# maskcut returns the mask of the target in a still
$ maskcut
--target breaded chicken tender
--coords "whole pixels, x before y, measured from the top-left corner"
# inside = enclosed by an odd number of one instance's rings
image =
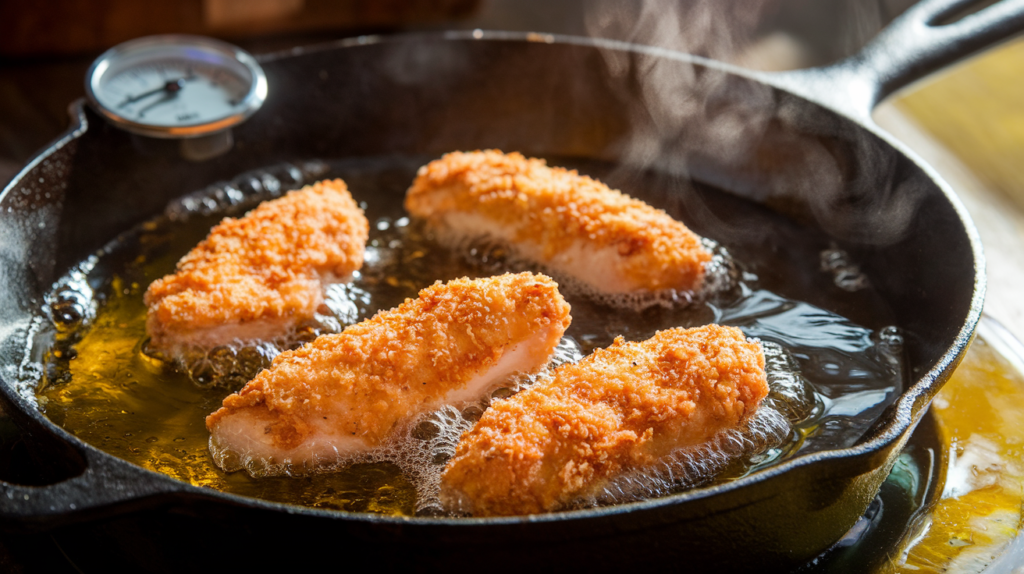
[[[662,211],[574,171],[547,166],[543,160],[526,158],[520,154],[490,151],[452,152],[422,167],[407,194],[405,208],[413,215],[423,219],[449,237],[484,237],[507,244],[520,257],[540,263],[553,272],[576,279],[600,294],[655,292],[666,290],[695,291],[703,284],[704,264],[713,258],[696,234]]]
[[[622,473],[651,466],[675,450],[703,444],[719,432],[736,427],[755,411],[768,392],[764,354],[759,343],[747,341],[737,328],[710,325],[700,328],[663,330],[647,341],[629,344],[619,337],[611,347],[597,351],[577,363],[559,366],[548,378],[506,400],[493,402],[472,430],[465,432],[442,476],[442,498],[451,507],[479,516],[531,514],[555,510],[592,493]]]
[[[256,461],[262,466],[288,465],[312,469],[379,446],[404,420],[446,404],[460,404],[477,399],[515,372],[533,373],[547,364],[570,321],[569,307],[550,278],[529,272],[474,280],[460,279],[428,287],[395,309],[384,311],[337,334],[325,335],[296,350],[283,353],[239,392],[225,398],[222,408],[206,418],[215,461],[231,470],[236,464],[225,460]]]
[[[327,283],[344,281],[361,266],[369,229],[368,222],[341,179],[322,181],[263,204],[241,218],[226,218],[212,229],[208,237],[179,261],[175,273],[153,282],[143,298],[148,308],[147,331],[155,346],[173,355],[186,346],[210,347],[240,339],[247,340],[269,339],[284,333],[301,321],[312,317],[323,300],[323,287]]]

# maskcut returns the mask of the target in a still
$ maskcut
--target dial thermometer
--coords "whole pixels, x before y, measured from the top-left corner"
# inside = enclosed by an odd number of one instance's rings
[[[181,151],[186,158],[196,160],[207,159],[228,151],[232,144],[231,128],[246,120],[262,106],[267,94],[267,82],[264,72],[252,55],[233,45],[206,37],[183,35],[159,35],[132,40],[111,48],[94,61],[86,75],[86,95],[92,106],[115,126],[143,136],[168,139],[181,139]]]

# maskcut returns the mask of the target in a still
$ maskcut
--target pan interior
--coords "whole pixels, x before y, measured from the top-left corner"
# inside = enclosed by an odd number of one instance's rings
[[[297,338],[280,345],[287,348],[393,307],[432,283],[464,276],[479,277],[532,268],[508,258],[502,245],[471,244],[452,250],[437,243],[401,208],[405,190],[428,156],[392,156],[334,161],[311,161],[244,174],[227,185],[205,189],[171,203],[163,215],[123,234],[61,281],[48,298],[57,329],[45,362],[45,376],[38,401],[47,417],[82,440],[131,463],[199,485],[259,498],[329,509],[408,515],[438,510],[416,476],[439,472],[450,452],[428,452],[427,442],[412,444],[423,456],[349,466],[338,472],[299,477],[253,478],[244,472],[226,473],[216,467],[208,453],[204,418],[270,360],[255,348],[217,348],[181,369],[162,361],[146,348],[142,294],[150,282],[172,271],[176,261],[203,238],[222,216],[244,213],[257,199],[275,197],[294,185],[280,184],[280,177],[307,180],[342,176],[366,211],[372,229],[364,267],[353,282],[334,294],[332,316],[305,324]],[[693,303],[639,310],[614,309],[563,285],[574,315],[558,361],[574,360],[621,337],[642,341],[664,328],[697,326],[713,322],[739,326],[749,336],[780,345],[795,368],[781,367],[779,373],[799,380],[789,395],[780,391],[795,427],[783,444],[736,461],[713,480],[730,481],[796,456],[854,445],[905,386],[900,335],[887,304],[830,237],[753,202],[664,172],[625,170],[618,164],[577,158],[551,157],[549,163],[576,168],[665,210],[719,244],[718,252],[731,263],[730,286]],[[809,302],[827,303],[858,317],[859,323]],[[258,189],[241,200],[226,189]],[[462,415],[471,421],[475,406]]]

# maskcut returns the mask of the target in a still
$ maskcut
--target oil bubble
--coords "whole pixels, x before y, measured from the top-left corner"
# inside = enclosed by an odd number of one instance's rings
[[[498,389],[491,393],[491,400],[501,400],[506,399],[514,395],[516,391],[511,388],[503,387]]]
[[[478,405],[472,405],[462,410],[460,414],[462,419],[469,422],[477,422],[483,414],[484,408]]]
[[[434,438],[439,434],[440,430],[435,422],[428,420],[426,420],[415,426],[411,432],[411,436],[419,440],[429,440]]]
[[[841,289],[852,292],[864,289],[871,286],[867,276],[862,273],[858,265],[853,262],[849,254],[833,244],[831,247],[822,251],[820,255],[820,267],[822,271],[829,273],[833,276],[833,283]]]
[[[53,290],[46,296],[46,312],[54,326],[59,332],[66,335],[90,324],[95,315],[97,306],[94,297],[94,293],[87,279],[87,269],[78,268],[74,270],[56,283]]]
[[[903,337],[898,327],[892,326],[888,326],[879,330],[877,336],[879,344],[883,345],[893,352],[897,351],[902,348],[903,342]]]

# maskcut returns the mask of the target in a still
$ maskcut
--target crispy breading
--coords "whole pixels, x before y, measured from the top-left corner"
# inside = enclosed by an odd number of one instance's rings
[[[218,446],[279,463],[286,459],[299,463],[376,447],[405,419],[441,405],[474,400],[513,372],[534,372],[547,364],[570,321],[569,307],[550,278],[528,272],[474,280],[460,279],[422,289],[418,297],[335,334],[325,335],[296,350],[282,353],[238,393],[226,397],[222,408],[208,417],[206,422]]]
[[[322,181],[262,204],[242,218],[226,218],[212,229],[208,237],[180,260],[174,273],[152,283],[145,294],[145,302],[148,307],[147,330],[156,347],[172,349],[181,345],[211,346],[237,338],[261,339],[280,334],[300,321],[313,316],[322,299],[322,281],[343,280],[361,266],[369,229],[368,222],[341,179]]]
[[[556,510],[626,471],[648,467],[674,450],[704,443],[720,431],[733,428],[753,412],[768,392],[763,351],[758,342],[748,342],[738,328],[710,325],[700,328],[663,330],[647,341],[627,344],[620,336],[611,347],[597,351],[577,363],[559,366],[549,378],[506,400],[493,402],[473,429],[464,434],[442,477],[443,496],[450,501],[468,502],[475,516],[528,514]]]
[[[421,168],[406,197],[405,206],[412,215],[426,219],[437,228],[468,236],[485,235],[508,243],[522,257],[535,260],[557,273],[574,277],[601,293],[653,292],[667,289],[697,290],[703,281],[703,264],[711,260],[711,253],[704,248],[699,237],[668,214],[573,170],[547,166],[543,160],[526,158],[520,154],[491,150],[449,153]]]

